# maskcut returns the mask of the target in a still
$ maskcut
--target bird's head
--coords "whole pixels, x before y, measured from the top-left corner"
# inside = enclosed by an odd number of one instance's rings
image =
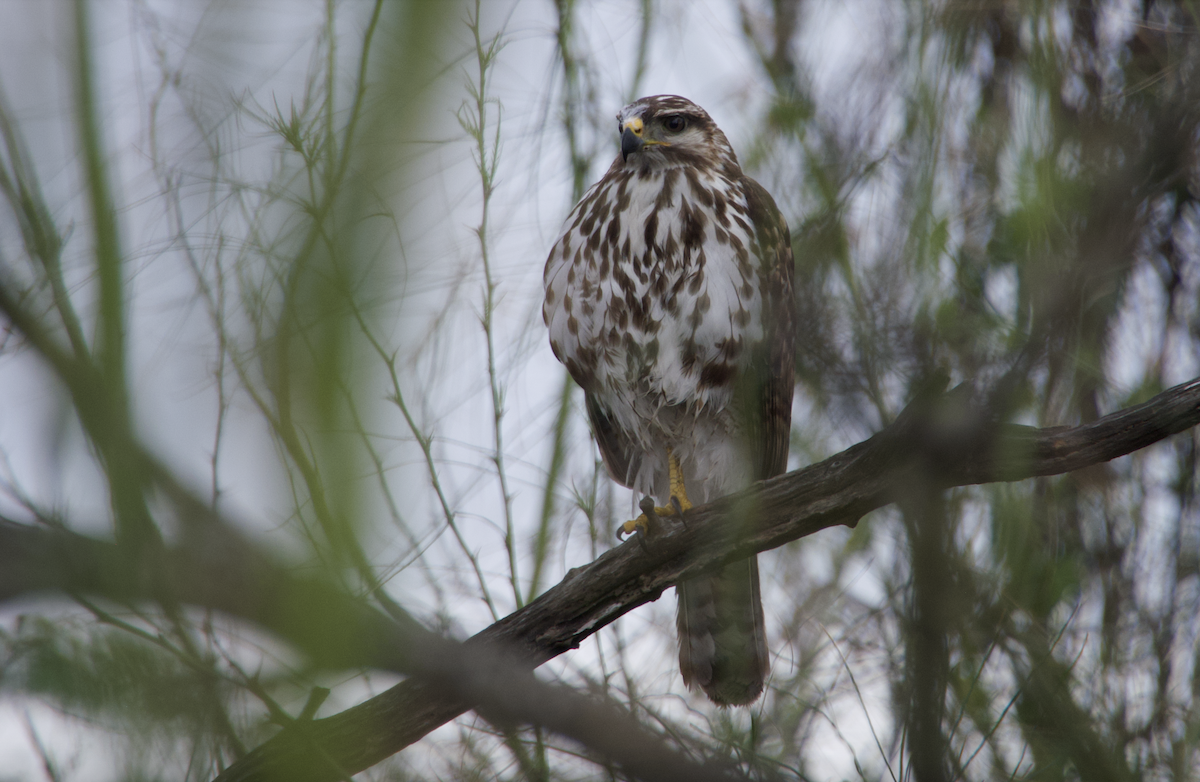
[[[671,95],[660,95],[641,98],[623,108],[616,117],[621,138],[621,155],[625,168],[649,171],[685,166],[707,169],[729,163],[737,166],[736,157],[726,138],[704,109],[683,97]]]

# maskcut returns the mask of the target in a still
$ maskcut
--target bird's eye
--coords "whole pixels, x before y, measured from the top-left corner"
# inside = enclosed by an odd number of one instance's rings
[[[684,117],[680,115],[671,115],[664,119],[663,124],[666,130],[673,133],[681,132],[686,126],[686,121]]]

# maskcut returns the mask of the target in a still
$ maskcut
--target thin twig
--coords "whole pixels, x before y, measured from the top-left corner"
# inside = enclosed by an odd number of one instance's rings
[[[501,123],[498,110],[492,137],[489,144],[487,118],[489,73],[502,44],[501,34],[497,34],[486,43],[482,40],[480,24],[481,0],[476,0],[474,14],[468,16],[467,25],[473,36],[477,70],[474,83],[467,84],[474,105],[464,104],[458,115],[460,124],[475,141],[475,156],[482,194],[480,221],[475,229],[484,275],[485,289],[481,322],[486,342],[488,375],[492,406],[492,422],[494,449],[491,458],[497,473],[505,519],[505,544],[508,556],[509,576],[517,608],[524,604],[519,578],[517,545],[512,506],[512,496],[508,483],[503,444],[504,397],[497,371],[494,324],[497,284],[492,272],[488,240],[488,228],[491,199],[495,186],[499,154]]]
[[[477,556],[469,547],[457,523],[456,516],[443,489],[432,450],[433,437],[423,433],[411,413],[404,397],[396,367],[396,356],[388,352],[368,326],[358,310],[352,310],[360,329],[387,369],[392,386],[392,392],[388,399],[400,410],[411,433],[422,451],[430,483],[437,497],[447,527],[453,533],[460,549],[469,561],[480,589],[480,593],[494,620],[498,619],[500,614],[490,593]]]

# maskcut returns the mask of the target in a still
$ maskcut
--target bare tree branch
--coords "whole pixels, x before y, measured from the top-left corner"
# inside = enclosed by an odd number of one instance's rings
[[[1058,474],[1111,460],[1200,424],[1200,377],[1085,426],[1041,429],[990,423],[957,394],[916,401],[887,429],[831,458],[689,512],[686,524],[661,528],[644,543],[630,541],[577,570],[532,603],[494,624],[461,645],[436,636],[412,622],[400,625],[329,585],[291,577],[224,524],[189,524],[187,539],[151,578],[116,546],[58,530],[0,523],[0,601],[41,590],[99,594],[118,600],[165,599],[215,608],[267,627],[306,651],[316,664],[331,667],[372,667],[412,674],[415,678],[331,718],[294,724],[226,770],[219,781],[268,779],[333,780],[373,765],[472,707],[499,724],[532,721],[580,741],[641,778],[722,778],[723,770],[689,764],[613,708],[534,679],[529,669],[567,651],[632,608],[656,599],[666,588],[748,554],[772,548],[834,525],[855,525],[864,514],[902,497],[914,469],[945,487]],[[753,528],[730,529],[725,520],[734,512],[759,520]],[[157,594],[165,572],[170,595]]]
[[[633,540],[608,552],[589,565],[569,572],[564,580],[523,609],[486,628],[468,642],[504,642],[524,648],[536,665],[568,650],[636,606],[656,599],[667,587],[743,555],[772,548],[832,526],[855,525],[864,514],[885,505],[902,493],[916,454],[941,466],[941,484],[947,487],[1059,474],[1115,459],[1200,423],[1200,382],[1198,378],[1157,395],[1147,403],[1117,412],[1084,426],[1038,429],[1016,426],[949,426],[943,405],[939,419],[926,403],[912,405],[891,425],[868,440],[815,465],[773,479],[746,492],[689,511],[687,525],[663,531],[644,548]],[[334,780],[314,763],[314,742],[351,772],[369,767],[412,743],[466,710],[423,682],[408,681],[340,714],[313,723],[304,735],[287,730],[256,749],[217,778],[221,782],[242,782],[283,777],[307,780]],[[744,536],[735,542],[723,522],[730,508],[757,502],[759,527],[738,531]]]

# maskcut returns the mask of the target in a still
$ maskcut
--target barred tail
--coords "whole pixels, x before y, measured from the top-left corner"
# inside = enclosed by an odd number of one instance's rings
[[[741,705],[753,702],[762,691],[769,668],[757,558],[752,558],[731,564],[714,574],[682,583],[677,586],[678,609],[677,620],[680,668],[685,682],[690,689],[702,689],[713,702],[722,705]]]

